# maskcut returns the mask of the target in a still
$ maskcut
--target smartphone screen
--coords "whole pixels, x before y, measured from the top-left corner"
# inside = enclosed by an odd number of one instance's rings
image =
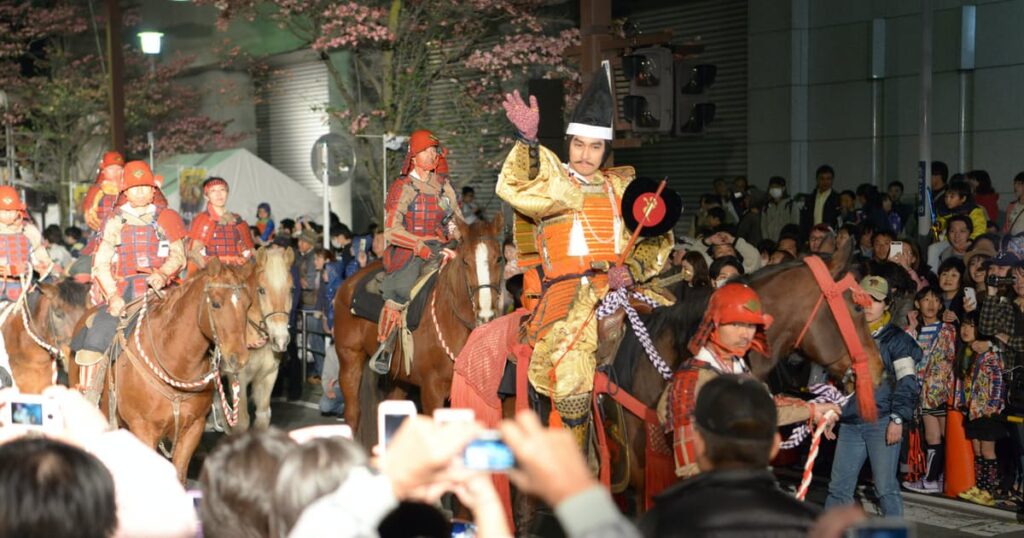
[[[389,445],[393,437],[403,423],[408,417],[408,415],[402,414],[385,414],[384,419],[385,437],[383,441],[385,448]]]
[[[35,402],[21,402],[13,401],[10,403],[11,409],[11,423],[15,425],[34,426],[43,426],[43,404]]]
[[[465,448],[463,461],[466,468],[471,470],[493,472],[500,472],[507,471],[515,466],[515,458],[511,450],[500,438],[492,437],[483,437],[473,441]]]

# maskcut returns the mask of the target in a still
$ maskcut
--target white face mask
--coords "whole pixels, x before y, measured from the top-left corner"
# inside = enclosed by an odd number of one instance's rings
[[[725,285],[728,279],[729,278],[721,278],[716,280],[714,284],[716,288],[720,288],[724,285]]]
[[[779,199],[782,197],[783,193],[783,189],[781,188],[774,187],[769,189],[769,193],[772,198]]]
[[[340,240],[336,239],[332,239],[331,241],[331,245],[336,249],[340,249],[342,245],[341,244]]]

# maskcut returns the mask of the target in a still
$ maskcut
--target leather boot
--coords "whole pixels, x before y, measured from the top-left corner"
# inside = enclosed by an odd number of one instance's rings
[[[390,371],[397,330],[401,324],[402,316],[406,306],[388,299],[383,309],[378,327],[378,339],[381,343],[377,350],[369,360],[370,369],[380,375],[386,375]]]

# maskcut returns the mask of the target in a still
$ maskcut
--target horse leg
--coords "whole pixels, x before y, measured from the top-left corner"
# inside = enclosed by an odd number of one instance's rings
[[[250,361],[242,371],[237,374],[227,374],[228,386],[237,379],[239,386],[239,398],[236,411],[237,413],[237,420],[235,426],[227,426],[230,433],[238,433],[246,431],[250,428],[250,419],[248,401],[248,390],[252,383],[253,374]]]
[[[259,431],[263,431],[269,428],[271,419],[271,409],[270,400],[272,389],[275,383],[277,375],[277,362],[272,352],[262,359],[270,363],[264,370],[261,376],[252,381],[252,398],[255,403],[256,415],[254,428]]]
[[[172,462],[177,471],[179,480],[182,484],[186,483],[188,467],[190,461],[201,439],[203,431],[204,421],[195,416],[185,416],[184,420],[172,453]]]
[[[339,386],[342,392],[345,403],[344,414],[345,422],[352,427],[354,433],[358,433],[360,422],[360,387],[362,383],[364,366],[368,358],[361,348],[338,345],[337,349],[340,365]]]
[[[443,380],[438,378],[436,375],[427,380],[420,388],[421,412],[425,415],[431,416],[434,410],[445,407],[445,400],[448,398],[450,391],[445,391],[443,387]]]

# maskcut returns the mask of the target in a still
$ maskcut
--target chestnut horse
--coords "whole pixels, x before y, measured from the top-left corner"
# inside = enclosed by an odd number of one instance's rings
[[[774,322],[767,332],[771,355],[767,357],[753,352],[748,353],[752,373],[763,380],[780,359],[797,352],[825,368],[833,379],[842,380],[852,365],[851,352],[846,347],[837,322],[828,306],[813,310],[822,292],[807,265],[801,260],[761,269],[745,279],[760,295],[765,312],[774,315]],[[685,348],[703,315],[712,290],[687,288],[684,297],[674,306],[655,310],[647,321],[658,352],[673,371],[689,353]],[[635,356],[634,364],[614,365],[611,370],[621,372],[623,367],[632,371],[631,386],[625,387],[633,397],[653,410],[667,383],[634,340],[622,343],[627,352],[619,357]],[[644,470],[649,426],[640,418],[629,412],[624,412],[630,474],[629,484],[637,492],[644,492]],[[867,355],[872,382],[877,385],[882,375],[881,357],[860,307],[855,304],[849,291],[842,294],[856,329],[856,336]],[[828,265],[831,277],[836,280],[846,272],[850,253],[849,248],[836,253]],[[802,331],[803,335],[798,348],[796,344]]]
[[[500,312],[501,282],[503,271],[502,246],[503,223],[500,212],[493,222],[477,221],[471,225],[457,224],[462,238],[455,251],[457,255],[440,269],[419,326],[413,333],[414,355],[409,373],[404,367],[403,352],[396,352],[393,357],[390,374],[393,386],[388,399],[403,398],[411,386],[420,387],[421,412],[428,414],[443,406],[450,393],[454,361],[473,328],[492,319]],[[335,297],[335,346],[340,362],[340,385],[345,401],[344,419],[365,443],[373,443],[376,433],[376,408],[364,414],[361,406],[375,403],[360,401],[360,390],[364,377],[373,375],[367,367],[368,358],[377,348],[377,324],[352,314],[351,303],[356,287],[367,273],[380,266],[376,264],[365,268],[345,281]],[[372,392],[375,387],[365,387]]]
[[[249,356],[245,340],[247,311],[253,302],[246,282],[253,270],[252,263],[239,268],[223,266],[217,259],[212,259],[205,268],[189,278],[179,286],[165,290],[163,298],[155,298],[153,291],[147,294],[140,319],[124,339],[113,365],[108,369],[99,407],[116,425],[124,425],[145,444],[155,449],[164,438],[171,442],[170,456],[180,479],[184,484],[189,461],[202,435],[206,416],[213,400],[214,385],[221,373],[236,373],[245,366]],[[78,369],[72,361],[71,373],[72,387],[78,383]],[[214,349],[213,360],[208,359],[210,348]],[[84,325],[86,317],[79,324],[78,331]]]
[[[234,433],[249,430],[250,424],[248,388],[252,387],[252,398],[256,408],[254,428],[262,431],[269,427],[271,415],[270,406],[271,392],[277,378],[280,360],[289,343],[289,315],[292,305],[292,278],[290,269],[294,258],[293,250],[274,246],[260,248],[257,252],[255,268],[248,280],[249,291],[255,299],[247,313],[247,341],[260,343],[254,347],[250,347],[248,362],[237,375],[229,375],[233,385],[237,382],[240,388],[237,411],[237,423],[229,426],[229,432]]]
[[[12,374],[20,392],[25,393],[40,393],[42,389],[52,384],[58,366],[67,367],[66,358],[70,356],[69,344],[76,324],[88,308],[89,286],[68,279],[55,283],[40,283],[35,285],[39,295],[33,296],[34,291],[13,303],[9,303],[0,310],[3,321],[0,327],[12,370]],[[56,363],[58,359],[65,363],[60,365]]]

